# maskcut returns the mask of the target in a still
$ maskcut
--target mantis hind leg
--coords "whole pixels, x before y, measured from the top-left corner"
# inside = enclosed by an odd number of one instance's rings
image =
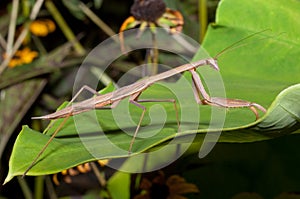
[[[34,166],[40,157],[44,152],[48,146],[55,137],[57,134],[67,121],[70,116],[67,116],[59,125],[54,132],[50,138],[34,159],[29,166],[25,171],[22,176],[22,177],[26,177],[25,176],[30,169]]]
[[[72,112],[70,112],[70,114],[66,117],[64,119],[55,130],[48,141],[40,151],[30,165],[25,171],[23,174],[23,177],[27,174],[29,170],[33,167],[38,160],[39,158],[44,152],[48,146],[52,141],[54,138],[58,133],[63,126],[64,126],[68,119],[72,114]],[[85,85],[78,91],[68,104],[67,106],[71,106],[69,105],[85,90],[87,90],[96,95],[100,95],[98,92],[88,86]],[[52,121],[44,131],[44,133],[48,132],[49,129],[53,126],[56,121],[55,119],[54,121]]]

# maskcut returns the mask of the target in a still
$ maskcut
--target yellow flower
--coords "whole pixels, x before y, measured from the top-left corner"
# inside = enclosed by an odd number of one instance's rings
[[[22,63],[23,64],[27,64],[32,62],[34,58],[36,58],[38,56],[38,52],[34,51],[32,51],[27,47],[22,50],[17,51],[15,55],[19,57]]]
[[[109,162],[111,160],[107,159],[102,159],[104,160],[98,160],[98,162],[101,167],[105,167]]]
[[[31,33],[37,36],[44,37],[48,35],[50,33],[54,31],[56,27],[54,22],[52,20],[46,19],[42,19],[34,21],[30,24],[30,28]]]
[[[20,65],[27,64],[31,63],[37,56],[38,58],[38,52],[34,51],[27,47],[23,48],[25,49],[18,50],[10,61],[8,65],[11,68],[13,68]],[[5,53],[3,57],[6,58],[7,56]]]
[[[15,66],[22,65],[22,63],[20,59],[11,59],[8,65],[10,68],[14,68]]]

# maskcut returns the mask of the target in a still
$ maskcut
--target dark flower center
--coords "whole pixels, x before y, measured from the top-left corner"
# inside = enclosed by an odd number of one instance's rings
[[[162,16],[166,9],[166,6],[163,0],[135,0],[134,3],[131,8],[131,13],[136,20],[151,22],[156,22],[158,18],[159,18]]]

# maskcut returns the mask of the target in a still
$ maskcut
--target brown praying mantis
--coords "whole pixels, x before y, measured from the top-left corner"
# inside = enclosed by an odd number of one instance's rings
[[[153,102],[166,102],[173,103],[176,114],[177,124],[179,128],[179,124],[178,113],[175,99],[138,99],[142,92],[156,82],[186,71],[190,71],[192,78],[192,86],[195,99],[198,104],[209,105],[227,108],[239,108],[248,107],[255,115],[258,120],[259,116],[258,110],[266,113],[266,109],[262,106],[256,103],[238,99],[232,99],[216,97],[210,97],[206,91],[203,85],[199,75],[196,70],[199,67],[208,65],[213,69],[219,71],[219,67],[217,61],[217,56],[219,55],[229,47],[226,48],[214,58],[209,58],[182,65],[164,72],[140,80],[132,84],[125,86],[106,94],[100,95],[98,92],[87,86],[83,86],[72,99],[69,104],[74,103],[70,106],[68,106],[51,114],[38,117],[34,117],[31,119],[43,119],[52,120],[60,118],[65,118],[54,132],[48,141],[38,154],[24,173],[23,176],[33,167],[39,158],[66,122],[69,117],[78,114],[96,109],[111,109],[117,106],[120,101],[129,97],[129,102],[134,105],[142,109],[142,112],[131,141],[129,147],[128,153],[130,154],[136,137],[144,117],[147,108],[140,103]],[[95,96],[81,102],[73,103],[74,101],[80,94],[83,90],[87,90],[95,94]],[[253,34],[243,39],[245,39],[258,33]],[[234,43],[231,47],[237,43]]]

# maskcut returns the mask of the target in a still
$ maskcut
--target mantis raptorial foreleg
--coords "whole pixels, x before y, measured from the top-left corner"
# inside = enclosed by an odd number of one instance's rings
[[[266,112],[266,109],[260,105],[259,104],[243,100],[237,99],[230,99],[218,97],[210,97],[205,90],[201,80],[198,74],[195,70],[190,70],[190,71],[192,75],[193,85],[194,95],[197,102],[197,103],[207,105],[212,105],[227,108],[241,108],[246,107],[250,109],[255,115],[256,116],[256,120],[259,119],[259,115],[257,110],[256,109],[256,108],[262,111],[262,112]],[[200,100],[200,95],[204,99]]]
[[[201,99],[200,96],[204,99],[210,100],[210,97],[205,90],[205,89],[199,76],[195,69],[191,69],[193,70],[189,70],[192,75],[192,82],[193,80],[192,86],[195,99],[198,104],[203,104]]]

